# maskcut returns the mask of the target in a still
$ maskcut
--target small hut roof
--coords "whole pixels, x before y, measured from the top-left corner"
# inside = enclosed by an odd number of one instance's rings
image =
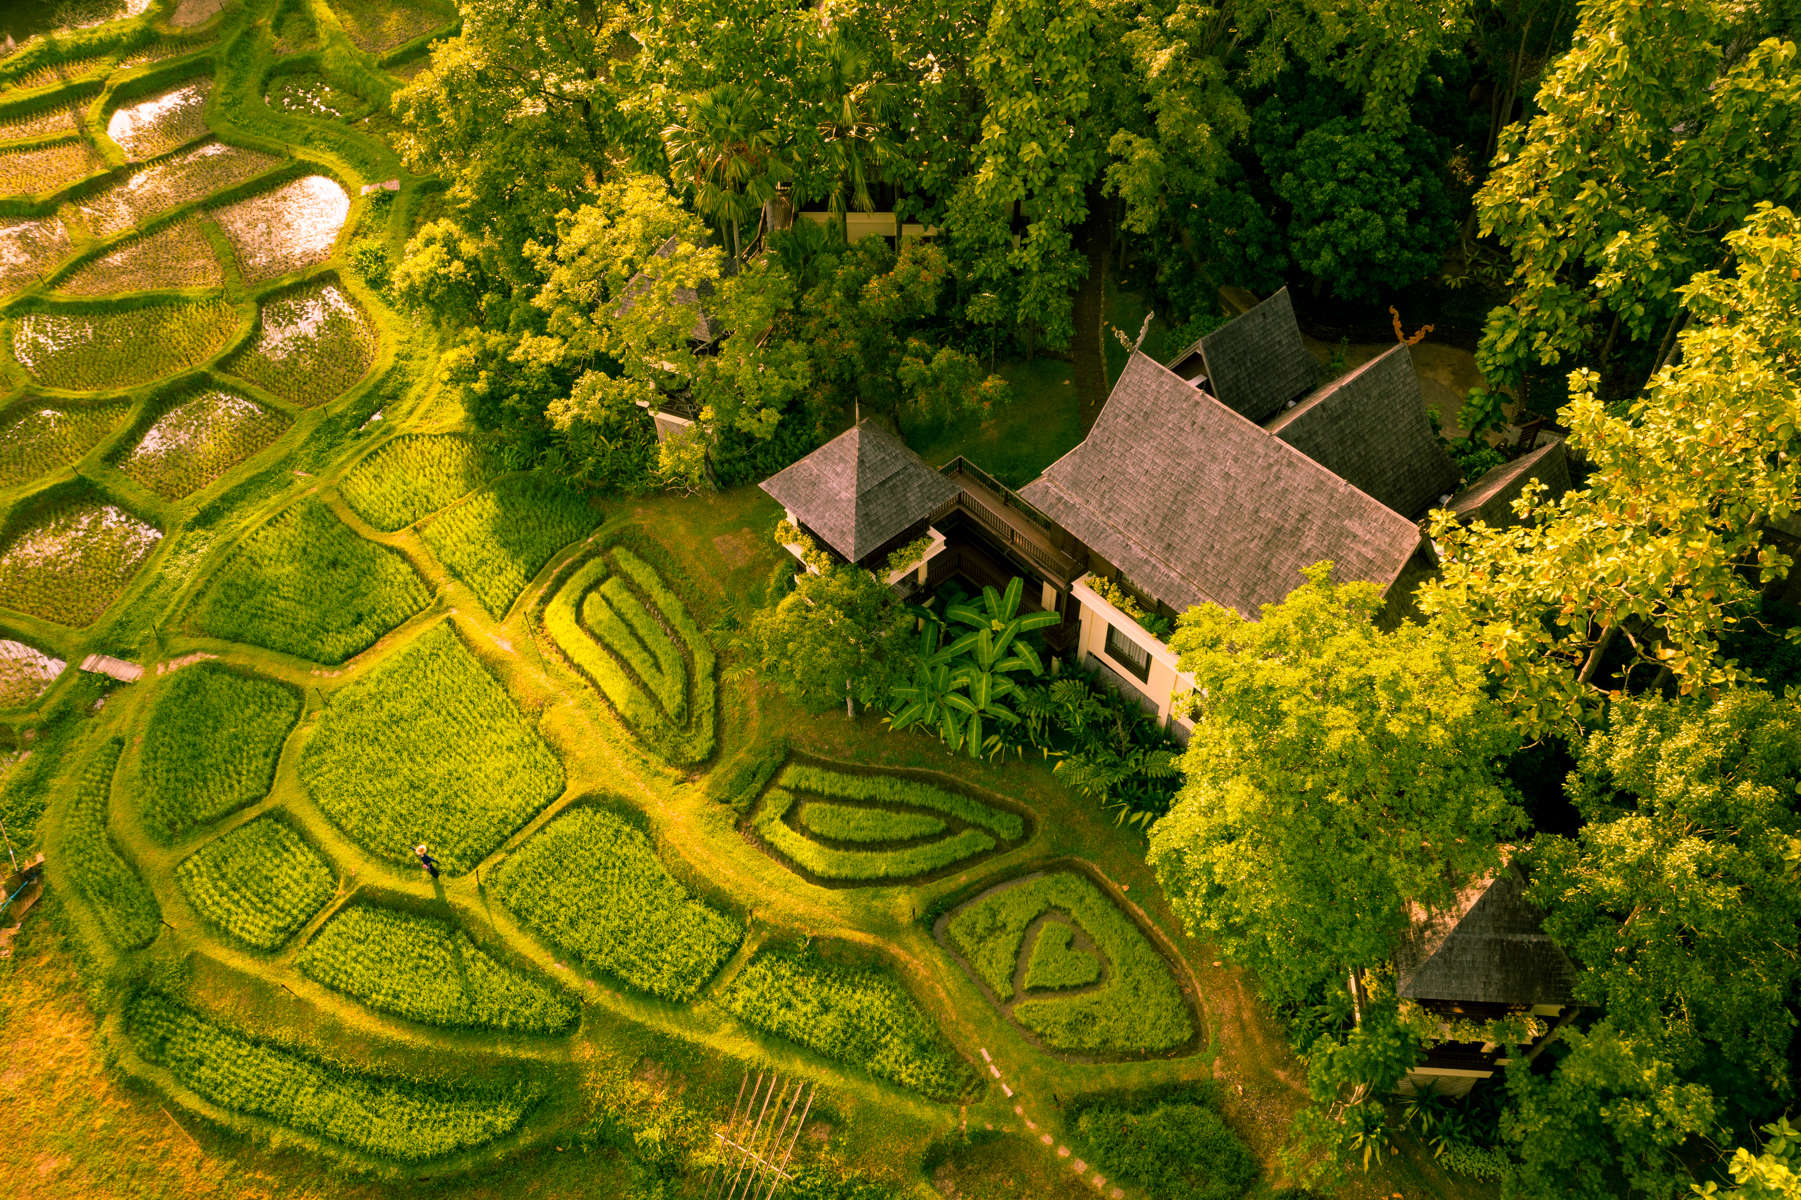
[[[1169,360],[1170,369],[1187,380],[1196,378],[1195,361],[1198,357],[1209,391],[1230,408],[1253,421],[1264,422],[1289,401],[1309,391],[1318,375],[1318,364],[1304,346],[1288,292],[1285,287],[1252,308],[1209,333]]]
[[[1455,491],[1460,478],[1456,467],[1439,443],[1429,422],[1409,346],[1401,343],[1322,388],[1266,424],[1267,429],[1347,481],[1402,515],[1419,516]]]
[[[760,487],[849,562],[858,562],[919,521],[929,518],[958,494],[957,485],[925,463],[895,435],[867,421],[853,427],[762,483]]]
[[[724,327],[704,310],[703,301],[712,293],[711,285],[703,283],[700,289],[683,286],[676,288],[670,293],[673,303],[694,309],[694,323],[688,335],[692,341],[702,345],[711,344],[724,334]],[[629,312],[639,298],[650,289],[655,278],[648,270],[640,270],[625,285],[615,311],[619,313]],[[669,259],[679,244],[679,237],[673,235],[654,252],[653,258]]]
[[[1431,914],[1418,911],[1396,954],[1396,990],[1400,996],[1423,1001],[1517,1005],[1568,1004],[1572,998],[1573,967],[1565,955],[1542,930],[1542,915],[1525,897],[1525,879],[1511,863],[1465,887],[1449,911]]]
[[[1466,522],[1481,521],[1498,528],[1516,524],[1518,520],[1511,507],[1529,481],[1541,480],[1547,485],[1551,500],[1561,496],[1571,484],[1563,439],[1556,438],[1520,457],[1492,468],[1450,503],[1450,507],[1459,520]]]
[[[1419,528],[1150,358],[1133,354],[1086,439],[1022,490],[1023,496],[1155,599],[1179,611],[1201,601],[1213,601],[1255,619],[1262,605],[1282,601],[1302,580],[1301,569],[1326,558],[1336,563],[1335,578],[1390,585],[1420,545]]]

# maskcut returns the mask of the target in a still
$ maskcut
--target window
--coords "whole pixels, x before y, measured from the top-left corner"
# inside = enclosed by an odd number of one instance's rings
[[[1116,627],[1108,624],[1104,647],[1106,654],[1141,682],[1148,679],[1151,658],[1150,652],[1127,637]]]

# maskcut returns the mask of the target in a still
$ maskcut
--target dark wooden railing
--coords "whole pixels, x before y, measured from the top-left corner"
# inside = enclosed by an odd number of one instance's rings
[[[1049,543],[1051,532],[1057,528],[1053,522],[991,475],[959,456],[942,468],[942,473],[959,485],[959,493],[932,518],[938,521],[953,512],[962,512],[1022,559],[1056,582],[1067,585],[1085,572],[1084,564]]]

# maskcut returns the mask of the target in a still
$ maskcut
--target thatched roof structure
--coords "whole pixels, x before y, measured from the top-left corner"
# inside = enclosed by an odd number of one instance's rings
[[[703,283],[700,289],[683,286],[675,288],[671,293],[671,300],[676,304],[694,309],[694,323],[688,334],[690,340],[702,346],[709,345],[716,341],[726,332],[722,325],[705,311],[704,302],[711,294],[711,285]],[[640,297],[650,289],[656,277],[647,270],[641,270],[627,282],[614,312],[623,314],[630,311]],[[653,258],[667,259],[671,257],[679,244],[679,237],[671,236],[654,252]],[[734,264],[727,263],[727,274],[733,273]]]
[[[1314,386],[1320,367],[1303,343],[1286,287],[1244,313],[1207,334],[1168,361],[1169,369],[1186,380],[1204,374],[1207,389],[1228,407],[1255,422],[1263,422]]]
[[[1119,570],[1139,589],[1176,611],[1210,600],[1255,619],[1264,604],[1279,602],[1302,582],[1301,569],[1326,558],[1336,563],[1335,578],[1390,585],[1420,546],[1419,528],[1152,359],[1133,354],[1086,439],[1021,491],[1027,500]]]
[[[760,484],[762,489],[793,514],[797,520],[848,561],[856,564],[919,521],[926,520],[957,496],[957,485],[929,466],[897,436],[866,420]]]
[[[1506,527],[1519,523],[1511,505],[1530,481],[1541,480],[1548,486],[1550,499],[1556,499],[1569,489],[1570,477],[1563,439],[1554,439],[1520,457],[1491,469],[1451,502],[1450,507],[1459,520],[1466,522],[1481,521],[1498,528]]]
[[[1517,868],[1511,864],[1463,889],[1450,911],[1430,915],[1416,910],[1414,921],[1395,956],[1397,994],[1418,1001],[1494,1004],[1517,1006],[1569,1004],[1572,998],[1573,965],[1542,929],[1542,915],[1525,897],[1525,880]]]
[[[1399,344],[1320,389],[1272,420],[1264,427],[1336,474],[1400,514],[1415,517],[1444,502],[1457,488],[1460,474],[1431,428],[1409,346]]]

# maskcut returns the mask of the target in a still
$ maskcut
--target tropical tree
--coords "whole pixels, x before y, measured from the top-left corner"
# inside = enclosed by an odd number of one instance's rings
[[[794,588],[772,606],[752,613],[740,638],[743,662],[759,664],[786,694],[812,711],[826,711],[839,704],[883,705],[893,684],[911,673],[913,657],[912,617],[868,571],[842,564],[798,578]]]
[[[734,84],[724,84],[677,102],[674,120],[662,131],[673,179],[693,194],[696,207],[729,231],[733,259],[742,258],[742,227],[755,218],[762,205],[774,196],[783,169],[775,155],[776,134],[767,117],[775,106],[767,96]]]

